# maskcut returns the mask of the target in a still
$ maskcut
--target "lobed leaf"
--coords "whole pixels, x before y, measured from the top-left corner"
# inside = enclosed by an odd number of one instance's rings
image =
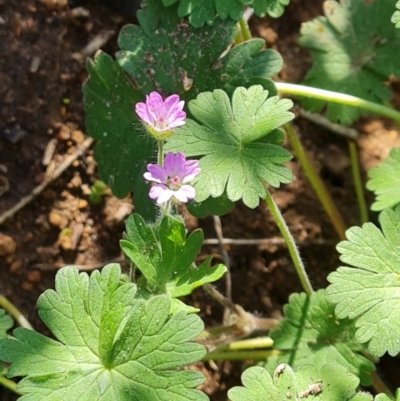
[[[314,63],[306,78],[306,84],[320,88],[350,94],[377,103],[383,103],[390,100],[391,92],[385,83],[391,74],[400,77],[400,56],[398,50],[400,43],[400,33],[393,25],[389,23],[396,0],[376,1],[354,0],[343,0],[339,2],[332,0],[324,1],[324,15],[304,24],[301,30],[300,44],[310,49]],[[313,111],[319,111],[326,105],[328,117],[334,121],[339,121],[345,124],[350,124],[357,119],[360,113],[359,109],[340,104],[330,103],[312,99],[305,99],[302,106]]]
[[[78,274],[76,267],[61,268],[56,277],[56,290],[47,290],[39,299],[39,314],[57,340],[50,339],[36,332],[21,328],[14,330],[15,339],[0,339],[0,358],[11,363],[8,373],[9,377],[24,376],[18,385],[18,391],[23,395],[18,400],[41,401],[89,401],[93,400],[104,401],[114,400],[131,401],[175,400],[179,401],[208,399],[206,395],[194,389],[204,378],[197,372],[176,369],[201,359],[205,353],[205,348],[190,341],[203,330],[202,321],[195,315],[187,315],[183,312],[170,316],[170,300],[165,296],[154,297],[147,301],[135,298],[136,288],[134,284],[120,282],[120,266],[113,264],[105,267],[101,273],[95,270],[90,277],[84,273]]]
[[[396,28],[400,28],[400,1],[397,1],[396,6],[397,11],[394,12],[391,18],[391,22],[395,24]]]
[[[204,0],[201,2],[194,0],[180,0],[177,12],[180,17],[189,16],[189,20],[192,26],[197,27],[201,27],[206,23],[210,25],[214,24],[217,13],[220,18],[224,20],[229,18],[237,22],[243,15],[244,5],[249,5],[254,8],[256,15],[263,17],[267,14],[274,18],[280,17],[284,11],[284,7],[290,3],[290,0]],[[179,0],[163,0],[164,6],[169,6],[177,2]]]
[[[285,319],[280,321],[278,327],[272,330],[270,335],[274,342],[274,348],[283,352],[280,356],[269,358],[265,367],[271,372],[278,363],[287,363],[296,368],[308,363],[320,368],[327,363],[336,363],[346,367],[348,371],[359,377],[363,385],[371,385],[371,378],[369,373],[375,370],[375,365],[359,353],[365,348],[354,340],[355,329],[353,322],[347,319],[338,321],[334,313],[334,305],[327,302],[324,289],[313,293],[309,299],[304,293],[298,294],[292,294],[289,299],[289,304],[284,306]]]
[[[351,401],[372,401],[373,397],[369,394],[365,393],[355,393],[359,383],[358,378],[351,373],[347,373],[346,368],[337,364],[326,364],[318,368],[311,365],[306,365],[300,366],[295,372],[288,364],[280,364],[275,370],[272,377],[263,367],[252,367],[247,369],[242,375],[242,380],[244,387],[234,387],[228,391],[228,396],[231,401],[259,401],[272,400],[281,401],[298,400]]]
[[[86,125],[88,134],[97,140],[94,152],[101,178],[112,190],[117,197],[125,197],[134,187],[135,191],[135,202],[136,210],[146,218],[152,220],[155,216],[155,205],[148,197],[149,187],[145,182],[142,176],[147,164],[152,157],[154,145],[148,136],[144,134],[142,126],[133,110],[136,102],[143,100],[143,95],[132,86],[121,67],[108,55],[101,52],[93,61],[89,60],[87,66],[89,77],[83,88],[86,116]]]
[[[146,280],[145,288],[151,294],[166,294],[173,298],[177,298],[189,294],[196,288],[207,283],[218,280],[226,271],[226,267],[222,264],[210,267],[210,258],[194,269],[193,264],[203,242],[203,234],[201,230],[195,230],[187,237],[184,223],[180,219],[170,216],[165,216],[158,227],[147,225],[142,217],[138,214],[134,214],[126,221],[127,233],[126,239],[120,241],[122,249],[126,255],[142,273]],[[174,311],[179,305],[187,311],[199,311],[173,300]]]
[[[196,201],[201,202],[211,196],[218,197],[226,192],[227,198],[234,202],[240,199],[249,207],[254,208],[259,204],[259,198],[265,198],[264,181],[277,188],[282,183],[291,183],[292,176],[291,171],[282,164],[291,159],[291,154],[276,143],[277,138],[276,129],[284,123],[293,119],[293,114],[288,111],[292,106],[292,101],[275,97],[268,98],[268,93],[259,85],[248,88],[236,88],[231,103],[227,94],[221,90],[201,94],[189,104],[189,108],[196,121],[188,120],[186,125],[178,130],[176,134],[167,142],[167,150],[182,151],[189,157],[201,157],[200,162],[201,172],[194,182],[196,190]],[[270,134],[272,143],[268,143]]]
[[[371,205],[371,210],[376,211],[381,211],[386,208],[393,208],[400,204],[400,148],[394,148],[381,164],[376,167],[369,170],[368,173],[369,179],[366,186],[369,190],[374,191],[376,198],[375,202]]]
[[[381,230],[371,223],[367,223],[361,227],[353,227],[346,231],[347,240],[338,244],[337,248],[341,255],[340,260],[353,267],[340,267],[328,276],[328,281],[332,284],[327,287],[327,300],[337,305],[335,311],[339,319],[349,318],[356,319],[356,328],[355,339],[360,343],[368,343],[368,349],[371,354],[378,357],[387,352],[393,356],[400,352],[400,344],[397,334],[400,330],[400,206],[395,211],[387,209],[382,212],[380,216]]]
[[[259,83],[275,95],[276,90],[271,77],[279,72],[283,64],[281,56],[275,50],[263,50],[265,43],[263,39],[255,39],[234,47],[228,51],[236,34],[236,24],[232,21],[224,21],[219,18],[211,25],[197,29],[190,26],[177,16],[174,7],[165,9],[159,0],[148,0],[138,15],[139,25],[127,25],[121,31],[118,41],[121,50],[117,54],[117,60],[127,73],[133,78],[143,94],[147,94],[154,90],[166,94],[176,93],[183,99],[187,101],[196,97],[199,93],[220,88],[230,93],[238,86],[250,86]]]

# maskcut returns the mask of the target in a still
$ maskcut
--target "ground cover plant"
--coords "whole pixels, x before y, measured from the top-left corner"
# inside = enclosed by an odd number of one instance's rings
[[[2,383],[20,394],[20,400],[207,400],[207,395],[196,388],[204,379],[201,373],[184,368],[202,359],[215,360],[234,358],[256,361],[242,375],[243,385],[228,390],[231,401],[272,399],[381,400],[397,399],[375,374],[375,361],[386,353],[395,357],[400,351],[399,335],[398,279],[400,267],[400,157],[396,148],[380,166],[370,170],[367,187],[377,195],[371,209],[379,212],[379,225],[369,222],[357,160],[352,158],[352,168],[359,205],[360,225],[346,229],[344,221],[291,126],[293,102],[284,96],[303,96],[302,106],[309,111],[324,111],[330,120],[350,125],[363,113],[377,113],[400,122],[400,114],[387,104],[391,93],[386,81],[399,74],[400,58],[396,51],[400,44],[395,1],[325,1],[324,15],[303,25],[300,43],[311,50],[314,63],[303,86],[273,80],[283,64],[277,51],[265,49],[262,39],[251,39],[243,12],[251,6],[257,15],[281,16],[285,2],[262,1],[244,2],[209,1],[200,9],[197,2],[146,0],[138,14],[139,24],[125,26],[118,37],[119,51],[114,58],[102,51],[86,64],[90,76],[83,89],[88,133],[97,141],[94,153],[103,182],[120,198],[133,190],[135,211],[126,221],[126,231],[119,244],[131,267],[126,275],[115,262],[89,275],[72,266],[59,269],[54,290],[46,290],[38,300],[39,314],[54,338],[33,331],[13,307],[3,301],[8,312],[23,326],[8,334],[13,320],[2,310],[0,316],[0,359],[3,363]],[[229,264],[215,264],[210,256],[199,264],[196,259],[203,241],[202,230],[186,231],[182,205],[199,218],[211,213],[216,217],[228,213],[239,200],[250,210],[265,202],[285,241],[304,292],[291,294],[281,320],[258,318],[232,302],[228,285],[226,297],[211,284],[229,274]],[[294,156],[283,146],[286,137],[331,220],[338,237],[337,249],[344,265],[328,276],[329,286],[315,292],[294,240],[273,197],[273,190],[294,180],[287,163]],[[201,286],[223,304],[229,317],[221,328],[206,328],[198,315],[199,309],[180,299]],[[231,338],[252,337],[251,341],[236,342],[233,350]],[[362,391],[373,383],[378,395]],[[268,338],[255,336],[260,329],[270,332]],[[349,138],[349,151],[354,153],[355,143]],[[16,386],[12,377],[23,377]]]

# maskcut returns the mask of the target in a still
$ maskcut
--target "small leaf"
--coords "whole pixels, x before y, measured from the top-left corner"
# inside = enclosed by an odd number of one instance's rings
[[[6,314],[5,310],[1,309],[0,310],[0,339],[2,338],[6,338],[7,336],[7,331],[13,326],[14,322],[12,318],[7,314]]]
[[[346,231],[347,241],[340,242],[337,247],[341,255],[341,261],[354,267],[339,267],[336,272],[331,273],[328,278],[331,284],[327,289],[327,297],[328,301],[336,304],[336,313],[339,319],[347,318],[356,319],[356,327],[355,340],[361,343],[368,342],[368,349],[371,354],[378,357],[382,356],[386,351],[393,356],[400,352],[400,343],[396,334],[400,331],[400,228],[400,206],[394,211],[387,209],[382,212],[380,216],[381,230],[371,223],[367,223],[361,227],[353,227]]]
[[[148,198],[149,187],[145,182],[142,176],[154,150],[154,146],[148,135],[144,134],[142,127],[134,111],[134,103],[143,100],[143,95],[138,91],[134,89],[121,68],[111,57],[104,53],[100,53],[93,61],[89,60],[87,66],[89,77],[83,88],[86,116],[87,133],[98,141],[94,153],[102,180],[109,186],[117,197],[124,198],[134,187],[135,191],[135,204],[136,210],[149,220],[155,219],[155,203]]]
[[[363,393],[356,393],[356,389],[359,383],[357,377],[346,371],[346,368],[337,364],[326,364],[319,368],[311,365],[304,365],[300,367],[294,372],[288,364],[281,364],[274,371],[273,377],[264,369],[260,367],[252,367],[247,369],[242,375],[242,381],[245,387],[234,387],[228,391],[229,399],[233,401],[258,401],[273,400],[280,401],[299,400],[350,401],[371,401],[372,397],[351,398]]]
[[[142,93],[147,94],[154,90],[166,94],[178,94],[185,102],[195,98],[199,93],[220,88],[231,94],[236,87],[261,84],[273,94],[276,94],[276,87],[270,78],[279,72],[283,64],[281,56],[275,50],[262,50],[266,43],[261,39],[254,39],[232,48],[225,56],[221,57],[231,45],[236,33],[236,24],[232,21],[222,21],[219,17],[212,25],[196,29],[190,26],[177,16],[174,7],[165,9],[159,0],[147,0],[143,10],[138,12],[139,25],[127,25],[122,29],[118,41],[121,51],[117,53],[118,62],[134,80]]]
[[[204,0],[200,2],[196,0],[180,0],[179,4],[178,13],[179,17],[189,16],[190,23],[195,27],[200,27],[206,23],[210,25],[213,24],[216,15],[217,15],[224,20],[227,18],[237,21],[243,16],[243,5],[250,5],[254,8],[256,15],[261,16],[262,17],[268,13],[271,17],[276,18],[280,17],[284,11],[284,6],[288,5],[291,0]],[[164,6],[169,6],[177,2],[179,0],[163,0]]]
[[[192,266],[203,242],[203,234],[201,230],[194,230],[187,238],[185,226],[180,219],[170,216],[165,216],[159,227],[148,226],[140,215],[134,214],[127,219],[127,238],[120,242],[123,251],[142,273],[147,280],[148,290],[153,294],[167,294],[173,298],[179,297],[190,294],[194,289],[204,284],[218,280],[226,272],[226,268],[223,264],[210,267],[210,258],[196,268]],[[181,305],[174,301],[173,307]]]
[[[355,0],[341,0],[340,2],[329,0],[324,2],[324,15],[302,25],[300,43],[311,50],[314,63],[306,78],[306,84],[320,88],[350,94],[377,103],[383,103],[389,101],[391,96],[390,90],[385,83],[391,74],[400,76],[400,59],[398,51],[400,44],[400,32],[389,22],[393,11],[396,0],[375,1]],[[327,116],[334,121],[339,121],[345,124],[350,124],[357,119],[360,113],[359,109],[336,103],[326,103],[320,100],[304,99],[303,104],[308,110],[319,111],[327,104]]]
[[[202,156],[200,163],[202,171],[193,183],[196,189],[196,201],[201,202],[210,196],[219,197],[225,192],[230,200],[234,202],[240,199],[249,207],[254,208],[259,204],[259,198],[265,198],[264,181],[277,188],[282,183],[289,183],[292,179],[291,171],[282,164],[291,159],[291,154],[280,146],[268,142],[268,134],[275,132],[278,127],[293,118],[293,114],[288,111],[292,106],[292,101],[275,97],[267,98],[269,93],[257,84],[249,88],[236,88],[231,103],[227,94],[221,90],[201,94],[189,104],[189,109],[198,122],[188,119],[186,125],[178,130],[176,135],[169,140],[166,147],[173,151],[182,151],[189,157]],[[272,139],[276,140],[275,133]]]
[[[286,319],[280,321],[278,327],[272,330],[270,335],[274,342],[274,349],[284,351],[282,355],[268,359],[266,366],[270,372],[278,363],[288,363],[295,368],[305,364],[311,364],[317,367],[321,367],[328,362],[335,362],[344,366],[352,373],[360,377],[362,385],[371,385],[371,378],[369,373],[375,370],[375,365],[359,353],[365,348],[353,340],[355,330],[354,325],[350,320],[338,320],[334,314],[334,305],[328,303],[325,297],[325,289],[314,292],[309,299],[304,293],[290,295],[289,304],[284,307]]]
[[[400,2],[399,0],[396,4],[397,11],[394,12],[391,19],[391,22],[395,24],[396,28],[400,28]]]
[[[393,208],[400,204],[400,148],[394,148],[381,164],[376,167],[369,170],[368,173],[369,179],[367,183],[367,188],[375,193],[376,199],[372,205],[371,210],[376,211],[380,211],[386,208]]]
[[[136,287],[131,283],[121,283],[119,265],[107,265],[101,272],[93,272],[90,278],[84,273],[78,274],[76,267],[61,268],[56,277],[56,290],[47,290],[39,299],[39,314],[58,341],[46,337],[36,332],[21,328],[14,330],[15,339],[0,339],[0,358],[11,363],[8,373],[9,377],[26,376],[18,383],[18,391],[23,394],[19,401],[87,401],[91,400],[104,401],[114,400],[131,401],[175,400],[179,401],[194,400],[204,401],[208,399],[206,395],[194,389],[204,378],[197,372],[176,369],[201,359],[205,354],[204,347],[191,342],[203,329],[202,321],[196,316],[180,312],[171,317],[169,313],[171,305],[167,296],[154,297],[147,301],[135,298]]]

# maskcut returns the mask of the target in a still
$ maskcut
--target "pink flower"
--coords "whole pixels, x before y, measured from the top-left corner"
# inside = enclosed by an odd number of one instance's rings
[[[164,139],[172,135],[174,129],[185,124],[186,113],[183,111],[184,101],[180,101],[179,96],[175,94],[168,97],[164,101],[159,93],[155,92],[151,92],[150,95],[146,95],[146,103],[140,102],[136,104],[135,109],[137,114],[146,126],[149,133],[159,139]]]
[[[173,200],[185,203],[189,200],[195,198],[195,190],[193,186],[188,184],[190,182],[199,174],[201,170],[198,166],[198,160],[187,160],[184,154],[179,152],[176,155],[169,151],[165,158],[165,167],[155,164],[148,164],[147,167],[148,171],[144,174],[144,178],[148,181],[157,183],[151,189],[149,193],[150,198],[156,200],[157,204],[162,204],[173,198]]]

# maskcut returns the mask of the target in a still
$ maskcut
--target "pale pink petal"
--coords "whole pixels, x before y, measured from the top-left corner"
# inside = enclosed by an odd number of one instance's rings
[[[178,172],[181,165],[181,156],[183,156],[184,157],[182,153],[178,153],[175,156],[173,152],[170,152],[166,155],[164,165],[165,165],[165,169],[169,177],[173,177],[177,175],[177,171]]]
[[[161,184],[157,184],[157,185],[152,186],[149,192],[149,197],[154,200],[158,199],[161,195],[163,192],[168,191],[168,189],[165,185]]]
[[[159,195],[156,201],[158,205],[159,204],[160,205],[170,200],[174,194],[174,191],[167,188],[166,189],[159,193]]]
[[[180,111],[181,110],[183,109],[184,101],[179,102],[179,96],[175,94],[168,97],[164,100],[164,111],[166,115],[168,115],[175,112],[176,108],[181,104],[179,103],[183,103],[182,107],[180,107]]]
[[[140,102],[135,105],[135,111],[138,116],[146,123],[150,125],[154,124],[153,123],[153,120],[151,116],[148,113],[146,104],[142,102]]]
[[[144,177],[147,181],[151,181],[159,183],[166,183],[168,179],[168,175],[164,167],[160,166],[156,164],[148,164],[147,167],[148,172],[144,173]]]
[[[196,198],[195,197],[195,189],[193,186],[189,185],[183,185],[176,191],[174,191],[174,197],[179,201],[185,204],[188,200]]]

